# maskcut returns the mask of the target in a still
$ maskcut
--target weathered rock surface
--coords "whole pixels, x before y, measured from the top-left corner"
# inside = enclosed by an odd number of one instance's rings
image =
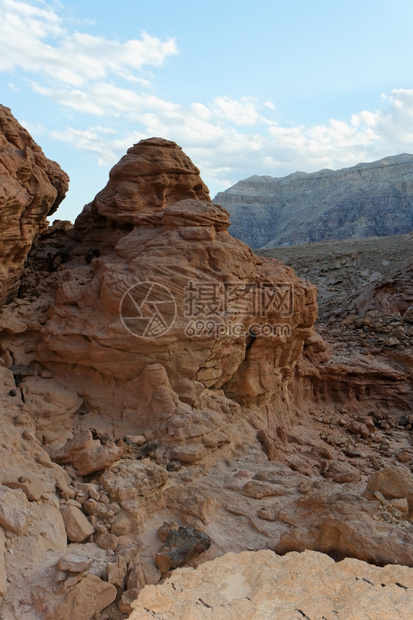
[[[404,154],[387,158],[377,161],[335,171],[326,169],[310,174],[298,172],[282,178],[253,176],[238,183],[215,197],[213,201],[227,208],[230,214],[232,234],[254,248],[285,246],[330,240],[402,234],[410,232],[413,227],[413,155]]]
[[[326,555],[309,551],[299,554],[293,552],[281,557],[270,551],[259,551],[224,555],[193,570],[187,568],[179,569],[162,585],[144,587],[134,605],[135,609],[130,616],[130,620],[146,620],[155,617],[160,620],[179,619],[203,620],[217,617],[227,620],[269,618],[282,618],[286,620],[298,620],[302,618],[339,618],[343,620],[404,620],[413,614],[413,603],[411,592],[413,585],[413,569],[397,566],[374,567],[357,560],[347,559],[337,563]]]
[[[149,139],[136,144],[113,170],[107,186],[78,218],[70,243],[71,259],[41,283],[53,296],[47,316],[40,329],[29,326],[21,337],[33,341],[31,351],[17,349],[14,337],[8,348],[16,366],[40,363],[69,390],[74,390],[83,398],[86,409],[112,421],[116,439],[127,432],[165,438],[170,445],[181,442],[219,444],[226,439],[218,434],[222,425],[219,415],[202,410],[197,413],[196,401],[205,388],[222,389],[230,399],[247,404],[267,405],[272,415],[289,417],[288,404],[279,396],[309,336],[316,316],[315,289],[308,281],[297,279],[293,271],[276,262],[257,258],[249,248],[228,234],[228,214],[210,201],[197,169],[176,144],[160,139]],[[202,447],[178,448],[173,457],[184,462],[191,462],[203,456]],[[20,329],[9,317],[17,314],[12,306],[3,318],[10,331]],[[100,255],[85,265],[85,258],[97,243]],[[36,301],[24,311],[38,315]]]
[[[0,226],[1,234],[0,257],[0,306],[14,298],[18,291],[20,278],[26,258],[35,236],[46,225],[46,217],[54,212],[63,199],[68,188],[69,178],[61,169],[57,163],[46,158],[41,149],[12,115],[9,109],[0,104]]]
[[[117,591],[115,586],[102,580],[97,575],[87,575],[78,581],[74,587],[68,592],[54,610],[44,616],[45,620],[50,620],[76,618],[76,620],[89,620],[111,604],[116,598]]]
[[[88,428],[80,431],[65,444],[58,452],[53,454],[54,461],[61,463],[71,463],[79,475],[86,475],[109,467],[123,455],[123,448],[116,445],[112,442],[102,444],[99,439],[94,439],[92,433]]]

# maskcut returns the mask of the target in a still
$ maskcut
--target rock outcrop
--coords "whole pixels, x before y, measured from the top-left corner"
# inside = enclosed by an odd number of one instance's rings
[[[268,407],[267,417],[275,425],[287,422],[290,415],[288,399],[281,396],[316,319],[315,288],[307,281],[298,279],[292,270],[275,261],[256,257],[247,246],[228,235],[228,215],[221,207],[212,204],[198,171],[176,144],[160,139],[149,139],[136,144],[111,172],[109,183],[79,217],[70,240],[70,257],[60,269],[44,279],[35,289],[50,297],[50,306],[41,329],[26,324],[23,338],[32,342],[31,352],[17,348],[14,336],[7,346],[16,366],[38,364],[55,375],[66,389],[75,390],[83,399],[87,411],[110,420],[117,439],[126,432],[164,439],[174,447],[176,459],[197,460],[197,449],[178,448],[198,427],[194,444],[198,444],[203,434],[216,434],[220,426],[219,415],[198,410],[197,401],[205,389],[222,390],[227,397],[240,403]],[[37,299],[9,309],[7,316],[38,313]],[[85,260],[97,248],[99,256]]]
[[[34,141],[28,132],[15,119],[8,108],[0,105],[0,226],[1,234],[0,257],[0,306],[14,298],[19,290],[19,281],[27,255],[37,233],[46,226],[46,217],[56,211],[68,188],[69,178],[61,169],[57,163],[46,158],[41,149]]]
[[[217,617],[228,620],[257,620],[261,618],[281,618],[285,620],[300,620],[304,618],[336,618],[344,620],[360,620],[366,618],[378,620],[403,620],[413,615],[413,604],[411,593],[413,586],[413,568],[386,566],[382,568],[370,566],[363,562],[347,559],[336,564],[329,556],[309,551],[299,554],[293,552],[281,557],[269,551],[230,553],[192,570],[187,568],[177,570],[172,577],[159,586],[148,586],[140,593],[130,620],[148,620],[155,617],[159,620],[182,620],[187,618],[198,620]]]
[[[413,155],[405,154],[386,158],[373,163],[363,164],[335,171],[326,169],[310,174],[298,172],[282,178],[253,176],[241,181],[215,197],[214,202],[223,205],[230,214],[232,234],[254,248],[288,246],[329,240],[393,235],[407,233],[413,229]]]

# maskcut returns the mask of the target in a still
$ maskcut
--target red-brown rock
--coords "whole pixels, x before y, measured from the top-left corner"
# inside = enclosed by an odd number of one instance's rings
[[[13,116],[8,108],[0,105],[0,224],[1,236],[0,259],[0,305],[13,299],[19,289],[19,280],[25,260],[37,233],[45,225],[47,216],[55,211],[63,199],[68,188],[69,177],[61,169],[57,163],[46,158],[41,149],[34,141],[30,135]]]

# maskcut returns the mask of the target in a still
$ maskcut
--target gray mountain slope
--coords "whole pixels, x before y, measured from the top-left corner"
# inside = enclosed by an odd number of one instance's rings
[[[321,241],[394,235],[407,233],[413,230],[413,154],[403,154],[389,157],[370,163],[365,163],[335,171],[326,169],[313,173],[297,172],[283,178],[274,178],[270,176],[253,176],[239,182],[227,190],[217,194],[213,201],[227,209],[231,217],[230,233],[254,248],[289,246]]]

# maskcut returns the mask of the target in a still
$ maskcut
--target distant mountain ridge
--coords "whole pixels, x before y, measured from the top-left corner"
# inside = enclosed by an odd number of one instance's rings
[[[413,230],[413,154],[402,154],[388,157],[369,163],[361,163],[353,167],[336,170],[324,169],[314,173],[297,172],[281,178],[255,175],[240,181],[226,191],[218,193],[213,202],[221,205],[229,211],[231,222],[230,233],[254,248],[267,248],[296,245],[320,241],[404,234]]]

